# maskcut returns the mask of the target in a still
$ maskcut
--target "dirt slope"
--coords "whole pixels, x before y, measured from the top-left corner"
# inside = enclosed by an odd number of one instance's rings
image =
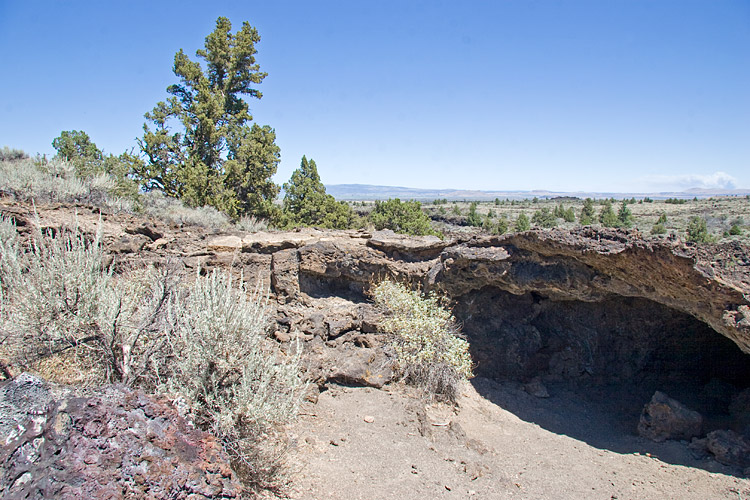
[[[473,386],[467,386],[455,411],[440,405],[426,405],[403,387],[383,390],[335,386],[322,393],[317,404],[307,404],[296,428],[296,460],[300,469],[289,497],[296,499],[424,499],[428,498],[525,499],[734,499],[750,497],[750,481],[731,475],[732,470],[715,462],[694,459],[684,442],[653,443],[626,431],[627,423],[564,387],[550,389],[550,399],[533,398],[512,384],[498,384],[485,379],[473,384],[496,401],[512,400],[515,414],[483,397]],[[563,419],[579,432],[576,437],[549,430],[550,422],[539,425],[528,415],[536,415],[540,420]],[[599,447],[585,440],[599,440]],[[602,444],[624,451],[613,451]]]

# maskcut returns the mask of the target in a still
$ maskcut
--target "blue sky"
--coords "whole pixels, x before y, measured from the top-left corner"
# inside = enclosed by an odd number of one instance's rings
[[[85,130],[104,151],[117,154],[135,146],[147,111],[167,96],[165,88],[176,80],[172,72],[173,55],[182,47],[192,57],[221,15],[230,18],[236,28],[248,20],[262,36],[257,59],[268,76],[259,87],[265,97],[249,101],[256,123],[274,126],[283,155],[276,182],[286,182],[304,154],[315,159],[325,184],[358,183],[430,188],[517,190],[661,191],[697,187],[750,188],[750,0],[407,1],[339,1],[139,2],[20,1],[0,0],[0,50],[3,72],[0,82],[0,144],[40,153],[52,153],[51,141],[63,130]]]

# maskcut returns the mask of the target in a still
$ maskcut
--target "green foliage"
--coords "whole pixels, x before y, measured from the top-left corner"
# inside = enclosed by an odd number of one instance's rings
[[[534,212],[531,221],[537,225],[541,227],[548,228],[557,227],[557,220],[553,213],[546,207],[544,207]]]
[[[729,235],[738,236],[736,235],[741,235],[742,233],[740,226],[737,224],[733,224],[730,228],[728,232]]]
[[[711,241],[711,238],[708,232],[706,219],[698,216],[693,216],[689,219],[686,232],[687,236],[687,241],[697,243],[705,243]]]
[[[374,210],[370,214],[370,220],[377,230],[390,229],[396,232],[414,235],[426,235],[437,234],[431,226],[429,217],[422,211],[420,202],[412,200],[403,202],[400,199],[396,198],[385,201],[376,201]]]
[[[660,223],[658,223],[651,227],[651,234],[653,235],[657,235],[666,234],[667,230],[664,224]]]
[[[498,218],[497,222],[492,230],[493,233],[499,235],[504,234],[508,231],[509,227],[509,222],[506,216],[501,216],[503,217]]]
[[[85,132],[74,130],[70,131],[62,131],[60,136],[53,140],[52,145],[56,149],[58,158],[71,164],[75,169],[77,177],[84,181],[99,176],[110,176],[115,183],[109,190],[112,195],[136,201],[138,196],[138,185],[130,177],[131,173],[142,165],[142,161],[130,153],[124,153],[118,157],[111,155],[105,155],[96,145]]]
[[[337,202],[333,196],[326,193],[325,187],[321,181],[314,161],[303,156],[300,168],[294,171],[289,182],[284,184],[283,212],[281,218],[281,226],[289,228],[303,226],[314,226],[333,229],[345,229],[350,227],[354,224],[355,216],[350,206],[344,202]]]
[[[652,199],[648,197],[644,197],[642,201],[645,203],[653,203],[653,201]]]
[[[666,224],[667,220],[667,216],[666,213],[662,213],[657,221],[657,224]]]
[[[608,227],[617,227],[619,224],[619,220],[616,214],[614,213],[611,200],[605,200],[599,215],[599,221],[603,226]]]
[[[384,311],[386,317],[381,324],[382,329],[391,336],[390,342],[396,353],[398,368],[407,381],[424,388],[432,394],[455,401],[462,381],[472,377],[472,365],[468,342],[460,336],[460,329],[451,312],[442,305],[443,300],[434,293],[424,296],[418,291],[409,290],[404,284],[386,280],[375,285],[371,292],[376,305]]]
[[[556,218],[560,218],[567,222],[575,222],[575,214],[572,207],[566,209],[562,203],[559,203],[555,208],[553,214]]]
[[[686,199],[670,198],[669,198],[665,200],[666,205],[667,204],[674,204],[681,205],[679,204],[684,204],[688,201]]]
[[[526,231],[530,230],[531,226],[528,216],[524,213],[520,213],[517,218],[515,225],[515,231],[520,232]]]
[[[204,60],[205,66],[193,61],[181,50],[175,55],[173,71],[181,82],[168,86],[169,100],[160,102],[145,116],[148,121],[144,126],[144,136],[137,141],[149,161],[134,170],[136,177],[145,191],[158,190],[168,196],[178,198],[193,207],[208,205],[228,211],[235,219],[252,211],[259,216],[273,216],[272,203],[278,192],[270,177],[276,172],[279,159],[279,148],[274,144],[275,134],[269,126],[248,128],[247,123],[252,120],[247,102],[241,96],[261,98],[262,94],[254,86],[261,83],[265,77],[255,59],[255,46],[261,39],[256,29],[246,22],[236,34],[231,34],[231,21],[221,16],[216,23],[216,29],[205,38],[205,48],[196,52],[196,56]],[[175,122],[181,124],[178,131],[171,130]]]
[[[262,127],[254,123],[251,128],[243,127],[231,138],[230,147],[229,157],[224,166],[225,170],[223,202],[219,207],[235,220],[247,214],[270,219],[278,217],[278,209],[274,202],[281,188],[270,180],[276,172],[280,161],[280,149],[275,143],[275,131],[267,125]]]
[[[618,223],[618,227],[631,227],[633,222],[632,220],[633,218],[632,213],[628,207],[626,202],[627,201],[623,200],[619,209],[617,217]]]
[[[579,218],[579,223],[582,225],[590,225],[594,222],[595,212],[594,204],[594,200],[590,198],[586,198],[584,201]]]
[[[460,216],[461,215],[461,211],[458,205],[454,203],[453,207],[452,208],[452,214]]]
[[[473,201],[470,205],[467,220],[468,225],[475,227],[482,227],[482,217],[478,214],[477,209],[478,203]]]

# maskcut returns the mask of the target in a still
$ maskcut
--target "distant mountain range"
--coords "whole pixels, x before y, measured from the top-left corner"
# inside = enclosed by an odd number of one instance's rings
[[[731,190],[715,189],[704,189],[696,188],[678,192],[638,193],[592,192],[556,192],[544,190],[522,191],[490,191],[446,189],[426,189],[359,184],[335,184],[326,186],[327,192],[340,200],[381,200],[390,198],[411,199],[423,201],[430,201],[436,199],[485,201],[497,198],[515,200],[527,198],[551,199],[563,197],[592,198],[638,198],[649,197],[653,199],[680,198],[706,198],[716,196],[745,196],[750,195],[750,189],[735,189]]]

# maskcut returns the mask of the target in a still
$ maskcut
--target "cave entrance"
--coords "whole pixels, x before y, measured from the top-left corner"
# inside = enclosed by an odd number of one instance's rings
[[[638,415],[655,390],[660,390],[704,415],[706,431],[716,428],[730,428],[743,433],[750,422],[750,407],[745,416],[731,415],[730,406],[743,389],[750,387],[750,357],[742,352],[733,342],[694,317],[646,299],[614,296],[599,302],[555,300],[536,293],[514,295],[496,288],[485,288],[459,297],[454,312],[470,342],[477,377],[498,381],[526,382],[539,376],[545,384],[586,387],[587,396],[600,393],[602,398],[616,399],[621,408],[627,408],[629,426],[636,427]]]

